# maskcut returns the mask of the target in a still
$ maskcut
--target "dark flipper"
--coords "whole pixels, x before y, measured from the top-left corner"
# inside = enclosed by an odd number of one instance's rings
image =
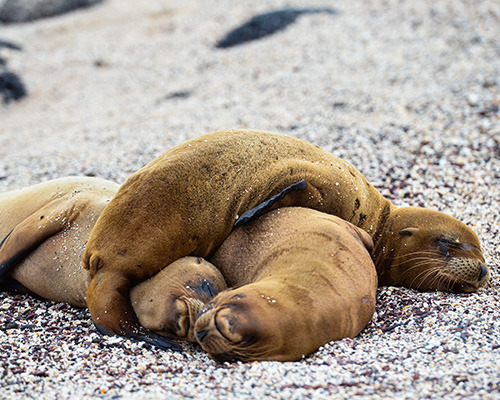
[[[146,329],[140,325],[136,315],[130,303],[130,299],[129,295],[131,283],[124,275],[116,271],[107,271],[101,268],[92,279],[88,286],[87,295],[87,305],[92,317],[94,324],[99,332],[104,335],[124,337],[139,342],[145,342],[161,349],[169,349],[181,352],[182,348],[178,343]]]
[[[23,293],[27,293],[31,294],[32,292],[23,285],[16,280],[11,278],[0,278],[0,292],[10,292]]]
[[[133,341],[140,342],[144,342],[163,350],[182,351],[182,347],[174,341],[150,331],[143,330],[145,332],[137,333],[127,332],[123,329],[124,335],[116,335],[108,333],[103,327],[94,322],[97,331],[103,335],[112,336],[120,336]]]
[[[307,203],[312,203],[316,198],[316,202],[321,202],[321,196],[316,188],[311,185],[305,180],[302,180],[286,188],[281,192],[242,214],[236,221],[234,225],[234,228],[241,226],[257,218],[270,211],[280,207],[293,206],[311,206]]]
[[[17,263],[11,262],[0,263],[0,280],[4,280],[4,278],[7,279],[7,276],[10,271]],[[7,236],[1,241],[0,246],[0,253],[2,249],[2,247],[5,242],[10,236],[12,234],[13,230],[11,230]]]
[[[50,237],[63,230],[78,214],[74,201],[57,201],[48,204],[27,218],[16,226],[3,240],[0,244],[0,278],[4,277],[32,251],[40,244]]]

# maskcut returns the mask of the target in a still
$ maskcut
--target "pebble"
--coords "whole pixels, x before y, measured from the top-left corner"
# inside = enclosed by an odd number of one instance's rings
[[[182,2],[135,2],[131,0],[107,0],[98,7],[28,24],[2,26],[2,38],[21,44],[23,52],[9,52],[9,68],[20,72],[29,84],[30,96],[20,102],[0,106],[0,192],[67,175],[97,176],[119,182],[173,145],[215,129],[249,127],[291,134],[317,144],[355,165],[395,205],[427,206],[450,214],[469,224],[479,235],[492,276],[491,284],[476,294],[421,293],[404,288],[380,287],[376,315],[358,337],[330,343],[299,362],[215,363],[197,346],[186,344],[184,353],[165,352],[126,339],[99,336],[87,311],[24,296],[0,293],[0,371],[3,399],[99,398],[104,399],[266,398],[273,399],[500,399],[500,372],[498,365],[500,346],[500,207],[500,153],[498,41],[500,8],[495,0],[485,0],[478,5],[440,0],[431,3],[376,0],[371,2],[335,1],[335,15],[317,13],[303,16],[276,34],[231,48],[214,50],[214,44],[232,29],[258,15],[288,7],[304,7],[300,0],[191,1],[189,8]],[[325,7],[324,1],[310,0],[307,7]],[[170,99],[172,93],[190,93]]]

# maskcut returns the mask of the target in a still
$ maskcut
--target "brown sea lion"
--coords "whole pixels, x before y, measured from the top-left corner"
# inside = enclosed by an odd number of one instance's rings
[[[321,346],[333,340],[355,336],[368,324],[375,310],[377,279],[376,269],[369,253],[373,248],[372,239],[365,231],[340,218],[311,209],[296,207],[289,207],[270,212],[260,218],[234,230],[210,259],[225,276],[229,285],[237,287],[219,294],[202,310],[196,322],[195,333],[201,346],[211,357],[220,362],[238,360],[244,361],[267,360],[292,361],[314,352]]]
[[[149,279],[134,286],[130,293],[131,303],[141,325],[145,328],[161,335],[176,340],[185,340],[195,342],[194,328],[197,316],[201,310],[216,294],[227,289],[226,281],[215,266],[201,258],[186,256],[173,262]]]
[[[13,279],[32,292],[49,300],[68,303],[78,307],[86,307],[86,292],[91,278],[89,272],[82,267],[82,255],[91,230],[101,212],[118,190],[119,185],[101,179],[81,177],[69,177],[54,180],[20,190],[0,194],[0,236],[5,238],[0,247],[0,280]],[[171,338],[195,341],[193,330],[195,318],[202,306],[218,292],[227,288],[219,271],[203,259],[192,257],[184,257],[176,261],[149,279],[132,288],[130,292],[132,303],[142,325],[152,331]],[[170,342],[170,348],[180,348],[175,344]]]
[[[466,225],[438,212],[419,208],[410,208],[405,212],[396,208],[375,189],[357,169],[315,145],[292,137],[259,131],[238,130],[215,132],[189,141],[174,147],[131,176],[103,212],[93,230],[85,251],[84,264],[93,278],[88,288],[87,301],[93,319],[104,333],[139,336],[144,334],[133,311],[128,294],[130,287],[148,278],[178,258],[188,255],[207,257],[217,249],[234,227],[272,209],[291,205],[311,208],[337,216],[354,224],[369,233],[375,244],[373,255],[381,277],[397,277],[384,272],[398,270],[400,276],[410,271],[418,278],[409,280],[413,287],[472,291],[485,284],[489,276],[477,236]],[[434,270],[448,270],[447,280],[426,278],[429,263]],[[452,274],[457,269],[468,273]],[[422,264],[422,257],[426,257],[427,263]]]

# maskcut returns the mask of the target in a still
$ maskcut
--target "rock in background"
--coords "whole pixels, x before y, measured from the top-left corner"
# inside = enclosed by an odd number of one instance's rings
[[[28,94],[24,84],[19,76],[14,73],[9,71],[7,67],[7,60],[2,57],[2,51],[6,49],[10,50],[21,51],[21,47],[13,43],[1,40],[0,41],[0,97],[4,103],[9,103],[13,101],[18,101]]]
[[[81,7],[87,7],[103,1],[104,0],[2,0],[0,3],[0,22],[7,23],[15,23],[31,21],[39,19],[53,16],[65,13]]]

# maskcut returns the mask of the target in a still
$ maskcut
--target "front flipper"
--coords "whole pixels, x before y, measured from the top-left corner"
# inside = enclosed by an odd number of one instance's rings
[[[56,200],[48,204],[32,214],[14,228],[3,240],[0,245],[0,278],[5,276],[32,251],[40,244],[50,237],[61,231],[67,226],[76,218],[83,207],[77,207],[75,200]]]
[[[259,217],[268,212],[281,207],[294,206],[308,206],[312,199],[316,198],[318,202],[321,200],[321,196],[316,188],[310,184],[306,180],[302,180],[286,188],[279,193],[242,214],[236,221],[234,225],[234,228],[241,226]]]
[[[97,331],[103,335],[112,336],[119,336],[138,342],[144,342],[163,350],[182,351],[182,347],[174,341],[166,338],[153,332],[144,330],[146,331],[139,333],[127,332],[126,334],[120,335],[116,335],[108,333],[104,328],[95,322],[94,323]]]
[[[23,293],[27,293],[32,294],[32,292],[23,285],[14,279],[8,277],[4,279],[0,277],[0,292],[8,292]]]
[[[116,271],[106,271],[101,269],[95,275],[88,286],[87,295],[87,305],[90,311],[92,319],[98,331],[102,334],[111,336],[115,335],[127,338],[136,341],[143,341],[161,349],[168,349],[179,351],[183,349],[177,343],[144,328],[140,324],[130,302],[129,293],[131,283],[127,277]]]

